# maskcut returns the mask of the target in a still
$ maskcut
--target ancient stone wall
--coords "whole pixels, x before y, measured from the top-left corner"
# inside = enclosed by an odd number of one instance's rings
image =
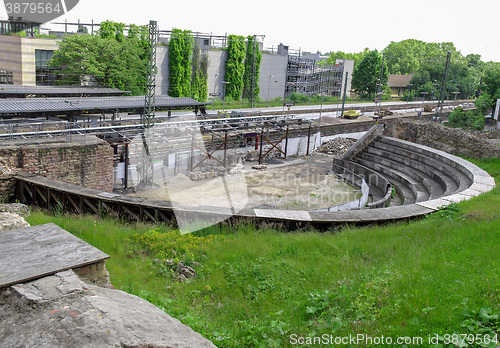
[[[4,173],[0,178],[0,199],[8,200],[10,194],[14,194],[11,176],[5,173],[13,174],[22,171],[44,176],[53,179],[89,188],[110,192],[113,188],[113,149],[104,141],[95,137],[85,137],[72,136],[71,142],[52,140],[41,140],[36,144],[31,143],[13,142],[0,145],[0,166]]]
[[[417,122],[406,120],[397,120],[387,124],[384,135],[396,138],[431,147],[452,154],[478,159],[483,158],[500,157],[500,147],[490,143],[473,133],[465,131],[461,129],[450,128],[438,123],[426,122]]]

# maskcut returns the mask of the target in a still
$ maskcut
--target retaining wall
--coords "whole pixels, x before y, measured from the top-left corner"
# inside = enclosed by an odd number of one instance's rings
[[[66,138],[57,140],[44,140],[37,144],[29,144],[19,141],[4,143],[0,147],[0,166],[4,172],[0,177],[0,198],[7,202],[13,195],[15,181],[12,176],[19,172],[27,172],[43,176],[51,179],[102,191],[112,192],[113,186],[113,149],[105,141],[93,136],[72,136],[71,142],[65,142]]]

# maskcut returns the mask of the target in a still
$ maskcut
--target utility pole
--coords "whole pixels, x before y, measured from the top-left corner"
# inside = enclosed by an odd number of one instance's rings
[[[349,72],[346,72],[345,80],[344,85],[344,89],[342,105],[341,114],[340,118],[343,118],[344,114],[344,110],[346,98],[347,87],[348,79]]]
[[[155,110],[156,64],[156,52],[157,30],[157,22],[152,20],[149,22],[149,36],[148,61],[147,78],[145,96],[144,112],[142,116],[142,124],[143,128],[142,137],[143,147],[142,152],[141,183],[146,187],[153,185],[153,158],[151,153],[150,144],[147,143],[147,140],[152,140],[154,132],[153,129],[155,117]]]
[[[250,93],[251,101],[251,108],[255,107],[254,106],[254,101],[255,97],[254,95],[255,91],[256,77],[256,40],[257,36],[255,35],[254,34],[252,43],[253,47],[252,46],[253,50],[252,49],[253,54],[252,59],[251,80],[251,85],[250,89],[251,89]]]
[[[381,117],[381,106],[383,91],[383,77],[384,67],[385,57],[385,53],[383,53],[381,67],[379,82],[376,87],[376,97],[378,101],[379,105],[379,109],[378,113],[380,119]]]
[[[444,90],[446,85],[449,69],[451,57],[451,51],[448,51],[444,74],[443,77],[443,81],[441,86],[440,97],[436,111],[436,116],[439,120],[440,115],[441,115],[444,104]]]

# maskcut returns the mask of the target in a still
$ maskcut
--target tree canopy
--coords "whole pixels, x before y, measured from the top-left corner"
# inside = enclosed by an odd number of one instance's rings
[[[243,36],[233,35],[229,35],[227,47],[228,56],[226,62],[225,82],[227,82],[226,91],[226,95],[234,100],[239,100],[241,97],[244,85],[244,81],[243,81],[245,70],[244,60],[246,55],[245,39]]]
[[[185,97],[190,96],[191,88],[192,66],[192,59],[194,43],[194,39],[191,31],[177,29],[173,29],[170,41],[169,42],[169,89],[168,94],[173,97]]]
[[[335,65],[337,60],[339,59],[354,60],[354,66],[356,66],[363,58],[369,51],[369,49],[365,48],[363,52],[353,53],[347,53],[342,51],[332,52],[330,53],[328,59],[327,57],[326,64],[329,65]]]
[[[101,28],[95,36],[87,34],[66,36],[59,44],[58,50],[56,50],[50,63],[53,67],[62,67],[58,74],[58,83],[72,85],[80,85],[85,82],[93,82],[103,86],[117,88],[130,91],[135,95],[144,94],[146,80],[147,56],[147,48],[148,44],[145,38],[146,27],[137,27],[125,37],[123,33],[125,25],[121,23],[109,22],[101,23]]]
[[[247,36],[246,52],[245,67],[244,80],[243,97],[253,101],[257,99],[260,90],[258,82],[259,82],[260,70],[260,64],[262,59],[262,55],[259,48],[259,43],[254,36]]]
[[[373,50],[366,53],[360,62],[354,69],[352,80],[352,87],[354,91],[360,95],[360,97],[368,99],[373,98],[377,92],[378,86],[383,87],[379,90],[381,91],[387,83],[389,74],[388,75],[387,67],[384,60],[384,67],[382,75],[382,80],[380,80],[383,57],[377,50]]]

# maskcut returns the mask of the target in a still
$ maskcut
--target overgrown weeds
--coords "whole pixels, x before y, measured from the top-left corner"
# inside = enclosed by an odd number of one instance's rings
[[[124,225],[116,221],[89,217],[48,216],[37,211],[28,219],[31,224],[54,222],[112,256],[107,264],[114,286],[144,298],[199,332],[221,347],[281,347],[294,345],[293,337],[314,338],[327,334],[336,337],[360,334],[372,337],[422,337],[425,343],[431,337],[438,338],[437,346],[459,346],[464,347],[491,346],[492,342],[479,344],[476,338],[497,335],[500,329],[500,262],[496,259],[500,253],[500,191],[498,187],[492,191],[466,202],[451,205],[427,218],[416,221],[361,228],[347,227],[329,232],[301,231],[289,233],[275,226],[256,228],[252,223],[208,229],[200,233],[182,236],[169,226]],[[168,260],[192,262],[198,274],[191,282],[180,283],[172,276]],[[476,162],[500,179],[500,159]],[[452,340],[457,334],[470,339],[462,342]]]

